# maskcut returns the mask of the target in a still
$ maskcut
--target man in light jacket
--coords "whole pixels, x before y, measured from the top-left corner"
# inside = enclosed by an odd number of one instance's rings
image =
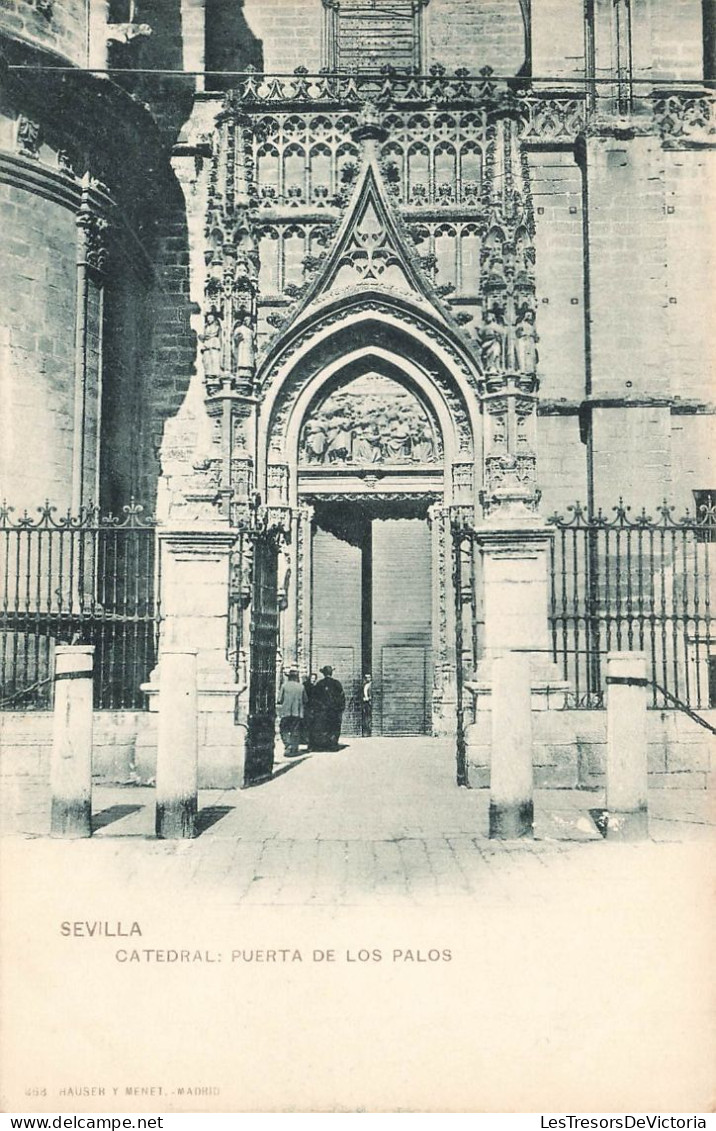
[[[280,732],[285,748],[286,757],[298,755],[302,721],[305,713],[306,701],[306,693],[299,681],[299,672],[295,669],[290,669],[279,691],[277,703],[280,722]]]

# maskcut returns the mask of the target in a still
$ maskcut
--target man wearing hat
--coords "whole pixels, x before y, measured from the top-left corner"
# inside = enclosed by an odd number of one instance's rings
[[[314,715],[315,749],[337,751],[340,734],[342,717],[345,706],[345,696],[341,683],[333,677],[333,668],[327,665],[320,669],[323,677],[315,686],[312,697],[312,710]]]
[[[302,721],[305,713],[306,701],[306,693],[299,681],[299,674],[297,669],[293,668],[288,671],[287,676],[279,691],[277,702],[280,721],[280,731],[287,756],[294,756],[299,753],[299,746]]]

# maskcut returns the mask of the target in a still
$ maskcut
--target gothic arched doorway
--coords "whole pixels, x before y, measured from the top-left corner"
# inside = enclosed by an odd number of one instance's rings
[[[442,496],[443,448],[440,425],[429,404],[403,380],[370,369],[359,376],[324,386],[307,409],[299,436],[298,467],[298,497],[312,508],[310,622],[310,668],[316,672],[328,663],[345,688],[347,701],[343,730],[348,734],[406,735],[432,733],[433,576],[428,507]]]
[[[400,735],[432,733],[433,571],[427,499],[348,498],[327,500],[315,499],[312,544],[311,665],[316,672],[328,663],[345,687],[347,702],[343,731],[348,734]],[[364,692],[366,675],[371,679],[370,697]]]
[[[425,313],[376,292],[373,296],[351,295],[306,317],[267,358],[262,381],[267,393],[258,433],[259,465],[266,469],[258,484],[270,506],[289,508],[293,534],[284,556],[281,631],[281,663],[297,665],[304,676],[330,664],[347,690],[345,733],[364,734],[368,726],[361,701],[364,676],[372,675],[372,734],[447,734],[455,728],[454,606],[451,573],[450,515],[455,506],[473,512],[478,485],[475,468],[479,410],[473,375],[455,337]]]

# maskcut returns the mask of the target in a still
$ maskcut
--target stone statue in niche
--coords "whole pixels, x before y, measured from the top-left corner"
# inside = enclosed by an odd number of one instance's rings
[[[254,330],[250,316],[246,313],[234,330],[234,358],[237,371],[244,373],[253,373],[255,366],[255,339]]]
[[[292,571],[290,557],[286,549],[282,547],[279,553],[278,559],[277,582],[277,588],[278,608],[282,610],[287,609],[289,602],[289,591]]]
[[[18,152],[23,156],[35,159],[39,157],[40,140],[40,128],[39,124],[24,116],[20,116],[17,121],[16,136]]]
[[[211,307],[205,316],[204,331],[200,336],[204,375],[208,378],[217,378],[221,376],[222,330],[221,320],[216,307]]]
[[[505,360],[506,330],[499,320],[495,311],[490,310],[486,312],[484,324],[478,332],[484,374],[497,374],[504,370]]]
[[[255,288],[257,272],[254,253],[242,250],[238,252],[234,272],[235,289],[239,292],[246,291],[253,291]]]
[[[517,368],[520,373],[531,375],[535,373],[539,359],[537,344],[539,337],[536,331],[534,312],[529,308],[524,311],[516,329],[516,352]]]
[[[419,401],[395,382],[376,374],[368,374],[332,394],[305,424],[301,438],[301,457],[307,464],[324,466],[433,463],[438,457],[437,445],[433,426]]]

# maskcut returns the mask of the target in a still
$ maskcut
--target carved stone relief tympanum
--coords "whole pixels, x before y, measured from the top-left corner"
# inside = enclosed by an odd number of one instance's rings
[[[343,386],[314,407],[303,426],[300,444],[301,463],[331,467],[340,465],[407,464],[432,464],[442,457],[438,434],[425,409],[416,397],[396,382],[379,374],[368,374]]]

